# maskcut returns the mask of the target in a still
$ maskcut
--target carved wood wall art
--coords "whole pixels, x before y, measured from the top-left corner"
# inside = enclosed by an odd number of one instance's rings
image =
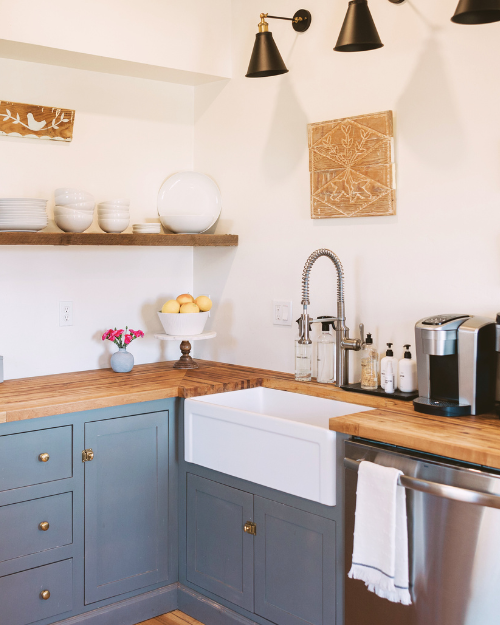
[[[393,159],[393,119],[392,110],[378,113],[308,124],[309,165],[311,189],[311,215],[312,219],[395,215],[396,211],[394,166]]]
[[[75,111],[74,110],[4,101],[0,101],[0,135],[17,136],[29,138],[35,138],[64,141],[72,141]]]

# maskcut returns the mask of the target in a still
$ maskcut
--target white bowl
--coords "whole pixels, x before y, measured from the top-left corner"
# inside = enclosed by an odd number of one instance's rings
[[[120,204],[116,204],[105,202],[98,204],[98,209],[105,210],[122,210],[128,211],[130,207],[127,205]]]
[[[57,196],[56,199],[56,205],[61,206],[65,206],[81,210],[86,210],[93,211],[95,207],[95,202],[90,200],[84,201],[76,201],[67,198],[63,196]]]
[[[93,219],[93,212],[76,209],[70,207],[62,206],[54,206],[54,215],[64,215],[71,216],[75,215],[82,216],[86,216]]]
[[[92,199],[94,199],[92,195],[89,193],[85,191],[79,189],[71,188],[57,188],[54,192],[55,195],[85,195]]]
[[[195,335],[203,333],[204,328],[209,316],[209,312],[191,313],[164,313],[158,312],[158,315],[166,334],[173,335]]]
[[[130,204],[130,200],[128,199],[115,199],[111,200],[104,201],[100,204],[110,204],[114,205],[127,206],[127,208]]]
[[[113,218],[99,217],[98,222],[99,226],[104,232],[111,233],[122,233],[128,226],[130,221],[130,217],[122,218]]]
[[[129,216],[130,214],[128,210],[122,208],[110,209],[105,209],[99,208],[97,212],[99,216],[100,215],[114,215]]]
[[[215,223],[212,215],[205,216],[203,215],[182,215],[174,216],[170,215],[168,216],[160,216],[161,222],[165,228],[175,233],[200,233],[209,228]]]
[[[92,223],[93,219],[93,214],[75,212],[75,214],[55,214],[55,223],[62,231],[68,232],[81,233],[88,229]]]

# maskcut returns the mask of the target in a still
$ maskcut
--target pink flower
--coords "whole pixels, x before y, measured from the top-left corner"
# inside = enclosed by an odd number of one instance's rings
[[[137,331],[135,331],[134,334],[137,338],[142,337],[144,337],[144,332],[143,332],[139,330]]]
[[[103,341],[107,339],[108,339],[109,335],[109,333],[112,331],[110,330],[107,331],[102,335],[102,339]]]
[[[130,344],[133,339],[132,338],[130,334],[126,334],[125,337],[124,341],[125,345],[126,345]]]

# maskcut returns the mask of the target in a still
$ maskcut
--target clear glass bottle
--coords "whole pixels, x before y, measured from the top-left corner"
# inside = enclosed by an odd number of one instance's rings
[[[329,332],[330,324],[334,329],[334,322],[326,322],[322,324],[322,331],[317,340],[317,382],[324,383],[333,383],[335,379],[335,365],[336,345],[334,336]],[[319,319],[328,317],[318,317]]]
[[[313,346],[312,341],[305,343],[300,343],[300,339],[296,339],[295,344],[295,380],[300,381],[311,381],[312,377],[312,368]]]
[[[299,336],[295,341],[295,379],[298,381],[311,381],[312,377],[313,347],[312,341],[308,338],[307,340],[301,338],[302,333],[301,328],[302,318],[300,317],[297,321],[299,328]],[[311,325],[309,325],[309,331],[311,331]]]
[[[378,387],[378,375],[379,365],[378,354],[371,335],[369,332],[367,335],[366,341],[363,345],[363,350],[361,356],[361,388],[367,390],[376,390]]]

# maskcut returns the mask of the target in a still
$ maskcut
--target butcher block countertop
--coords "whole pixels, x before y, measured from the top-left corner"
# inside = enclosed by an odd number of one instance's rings
[[[388,397],[379,397],[343,391],[333,386],[315,383],[296,382],[292,375],[267,370],[199,360],[199,369],[186,371],[173,369],[173,362],[138,365],[129,373],[118,374],[109,369],[9,380],[0,385],[0,422],[12,422],[54,415],[175,397],[186,398],[261,386],[374,407],[371,411],[330,419],[330,429],[341,433],[423,451],[500,469],[500,419],[493,414],[458,418],[435,417],[414,412],[412,404]]]

